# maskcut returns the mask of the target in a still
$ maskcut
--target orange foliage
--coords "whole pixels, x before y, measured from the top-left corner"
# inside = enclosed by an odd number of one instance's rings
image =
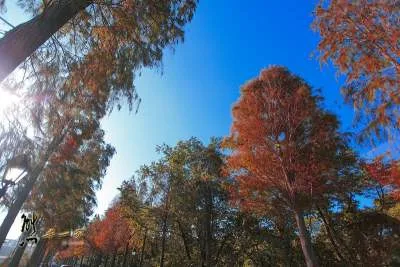
[[[100,250],[107,254],[117,252],[122,252],[125,248],[127,244],[131,239],[131,230],[128,223],[127,219],[123,217],[119,206],[114,206],[105,213],[105,217],[101,220],[93,222],[90,226],[88,230],[88,238],[90,243]]]
[[[390,193],[393,198],[400,201],[400,167],[398,161],[393,161],[387,164],[384,164],[381,159],[378,159],[373,162],[368,164],[365,164],[365,168],[369,175],[383,186],[388,186],[390,189]]]
[[[397,1],[343,0],[331,0],[329,1],[321,1],[316,10],[313,26],[320,34],[321,38],[318,48],[322,63],[330,60],[339,68],[340,72],[347,76],[346,84],[342,90],[348,102],[353,103],[357,111],[364,111],[358,115],[365,115],[369,120],[369,124],[363,133],[380,135],[379,130],[400,126],[400,116],[398,112],[398,106],[400,102],[399,88],[400,84],[400,47],[398,43],[400,36],[400,27],[399,18],[400,6]]]
[[[224,146],[233,150],[231,155],[227,159],[226,170],[227,174],[234,176],[236,183],[231,189],[234,198],[243,204],[244,208],[254,210],[265,204],[270,195],[265,192],[272,193],[292,207],[299,204],[299,196],[317,194],[324,191],[328,180],[334,177],[334,160],[340,138],[336,131],[338,124],[335,117],[321,110],[318,106],[318,97],[312,96],[310,87],[302,80],[281,67],[272,67],[262,71],[259,77],[249,82],[242,87],[240,100],[233,106],[233,123],[230,137],[224,140]]]

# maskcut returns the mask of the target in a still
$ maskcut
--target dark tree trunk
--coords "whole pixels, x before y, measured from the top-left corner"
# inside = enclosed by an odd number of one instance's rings
[[[160,267],[164,267],[165,246],[166,244],[166,237],[168,226],[167,222],[168,218],[169,208],[169,188],[167,192],[166,191],[166,196],[163,219],[162,224],[162,237],[161,250],[160,263]]]
[[[180,221],[178,217],[177,221],[178,227],[183,241],[186,254],[189,262],[192,262],[191,255],[188,243],[186,234]]]
[[[129,242],[127,242],[125,249],[124,255],[123,258],[122,267],[125,267],[128,253],[129,246]]]
[[[300,208],[296,208],[294,212],[297,225],[298,228],[300,241],[303,253],[307,266],[308,267],[317,267],[319,266],[316,259],[312,246],[310,235],[307,229],[305,224],[303,212]]]
[[[145,229],[145,233],[144,235],[143,242],[142,246],[140,259],[139,266],[140,267],[144,266],[143,265],[144,256],[146,241],[147,237],[148,229]]]
[[[55,33],[72,18],[92,3],[92,1],[86,0],[56,0],[43,11],[43,13],[28,21],[19,25],[7,33],[0,41],[0,82],[2,81],[28,57],[50,38]]]
[[[35,168],[31,172],[27,174],[25,179],[30,179],[26,183],[24,187],[17,193],[17,197],[8,210],[8,212],[0,227],[0,248],[1,248],[13,223],[21,208],[23,204],[27,198],[35,183],[43,169],[48,159],[55,149],[61,143],[64,138],[65,134],[62,134],[60,137],[54,138],[46,152],[43,156],[43,158]]]
[[[205,227],[206,231],[205,240],[205,265],[208,267],[212,266],[211,265],[211,256],[212,236],[212,223],[213,217],[212,219],[213,207],[212,194],[211,189],[208,183],[206,185],[206,210]]]
[[[28,235],[28,232],[23,232],[20,237],[16,249],[15,249],[10,262],[9,265],[11,267],[18,267],[20,261],[25,250],[27,243],[25,239]],[[24,242],[24,246],[20,246],[18,245],[22,242]]]
[[[111,267],[114,267],[115,265],[116,256],[116,252],[114,252],[113,255],[111,263]]]
[[[317,204],[317,210],[322,220],[324,225],[329,239],[334,248],[336,254],[339,260],[343,262],[346,262],[346,260],[342,254],[340,250],[340,248],[333,234],[333,231],[330,226],[322,211]]]
[[[27,266],[30,267],[35,267],[39,266],[45,254],[46,249],[47,241],[46,239],[40,239],[31,257]]]
[[[109,255],[106,255],[104,266],[107,266],[108,261],[109,257]]]

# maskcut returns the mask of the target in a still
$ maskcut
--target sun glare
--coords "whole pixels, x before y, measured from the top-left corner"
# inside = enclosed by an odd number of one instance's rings
[[[14,104],[15,104],[19,101],[19,97],[9,92],[2,86],[0,86],[0,121],[3,116],[4,116],[4,112]]]

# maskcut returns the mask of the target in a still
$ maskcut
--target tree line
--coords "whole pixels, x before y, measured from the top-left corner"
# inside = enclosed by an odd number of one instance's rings
[[[26,265],[33,266],[50,263],[53,258],[65,263],[94,266],[393,266],[400,264],[399,231],[400,208],[399,203],[399,166],[395,148],[371,160],[360,157],[350,144],[355,140],[361,144],[385,142],[396,145],[398,135],[400,7],[396,1],[322,1],[316,7],[313,27],[321,36],[316,52],[321,62],[332,62],[346,79],[342,89],[345,99],[357,109],[356,121],[363,127],[359,133],[343,133],[338,130],[340,123],[336,116],[323,108],[323,99],[305,80],[280,65],[262,70],[259,76],[242,86],[240,98],[232,108],[233,121],[230,136],[212,139],[207,145],[195,138],[180,142],[172,147],[165,145],[159,146],[160,160],[141,167],[134,176],[121,185],[119,195],[105,215],[89,220],[96,204],[95,191],[99,188],[115,149],[105,142],[100,120],[127,101],[129,108],[137,110],[140,100],[134,85],[135,76],[144,68],[160,67],[164,48],[184,40],[184,27],[194,16],[197,0],[139,1],[27,0],[18,2],[34,18],[8,31],[0,41],[0,77],[1,81],[18,66],[23,76],[19,80],[10,78],[3,82],[11,93],[19,95],[23,105],[13,107],[5,114],[0,126],[0,171],[2,182],[1,204],[9,210],[0,227],[0,247],[4,241],[19,212],[34,212],[39,215],[38,232],[41,236],[50,230],[65,231],[82,227],[87,229],[83,239],[69,239],[71,245],[60,239],[40,239]],[[24,258],[24,247],[16,247],[6,266],[18,266]],[[23,170],[22,177],[15,186],[5,182],[10,169]],[[362,208],[362,199],[373,199],[372,207]]]

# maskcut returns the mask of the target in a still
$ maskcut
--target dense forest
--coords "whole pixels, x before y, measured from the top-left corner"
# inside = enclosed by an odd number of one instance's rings
[[[141,99],[133,83],[143,69],[161,67],[165,48],[178,48],[184,38],[186,25],[190,23],[199,4],[197,0],[98,0],[18,0],[19,5],[33,18],[5,32],[0,41],[0,79],[4,89],[19,97],[22,104],[10,106],[0,118],[0,203],[7,213],[0,227],[0,246],[4,245],[11,227],[21,212],[37,215],[35,227],[21,233],[19,244],[4,262],[3,266],[107,266],[205,266],[400,266],[400,163],[398,157],[398,141],[400,125],[400,1],[333,0],[317,3],[311,27],[320,37],[315,53],[320,62],[331,64],[345,79],[340,90],[346,102],[355,108],[357,131],[345,132],[340,128],[341,122],[337,115],[325,108],[323,95],[304,79],[284,66],[270,65],[240,87],[240,95],[231,108],[232,121],[229,135],[212,137],[207,143],[196,137],[180,141],[173,145],[161,144],[155,148],[159,159],[142,166],[119,186],[119,193],[104,215],[94,215],[96,196],[116,149],[107,142],[100,121],[122,105],[137,113]],[[372,159],[361,156],[356,146],[389,144]],[[24,242],[32,233],[40,237],[33,247]],[[360,204],[366,199],[372,199],[372,205],[367,207]],[[2,0],[0,6],[5,11],[7,1]]]

